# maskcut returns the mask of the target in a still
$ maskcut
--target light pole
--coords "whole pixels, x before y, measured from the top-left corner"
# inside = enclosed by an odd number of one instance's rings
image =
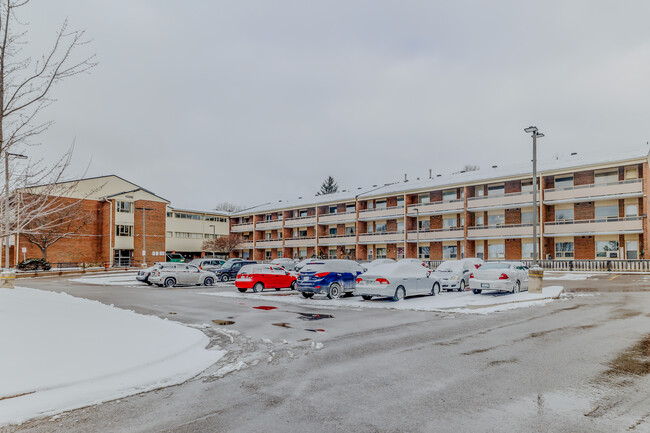
[[[214,241],[216,238],[216,226],[215,224],[211,224],[208,226],[212,227],[213,234],[212,243],[214,243]],[[212,258],[215,258],[215,254],[214,247],[213,245]]]
[[[416,258],[420,259],[419,258],[419,210],[420,209],[416,208],[414,210],[416,213]]]
[[[143,264],[142,262],[143,267],[146,267],[146,224],[145,215],[146,211],[150,211],[154,210],[153,208],[139,207],[134,208],[137,210],[142,210],[142,219],[143,231],[142,235],[143,241],[142,250]]]
[[[539,132],[537,126],[531,126],[523,130],[527,133],[530,133],[533,139],[533,265],[537,267],[538,261],[538,255],[537,248],[538,250],[537,227],[538,214],[537,199],[537,191],[538,187],[537,182],[536,157],[537,153],[536,148],[536,142],[537,138],[545,137],[543,133]]]
[[[11,153],[5,150],[5,198],[4,202],[5,222],[5,269],[9,269],[10,265],[9,256],[10,247],[9,243],[10,239],[9,231],[10,233],[9,208],[10,203],[9,196],[9,183],[10,179],[9,170],[9,157],[12,156],[16,158],[23,159],[27,159],[28,157],[24,155]]]

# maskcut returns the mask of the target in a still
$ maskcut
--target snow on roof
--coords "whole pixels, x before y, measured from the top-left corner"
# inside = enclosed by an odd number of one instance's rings
[[[271,202],[256,206],[237,212],[233,212],[230,216],[247,215],[296,208],[306,208],[331,203],[338,203],[348,201],[352,202],[358,197],[370,197],[400,193],[419,190],[434,190],[457,185],[464,185],[511,177],[523,177],[532,175],[532,165],[529,160],[523,163],[499,166],[472,171],[447,174],[419,180],[398,182],[331,194]],[[550,159],[538,159],[537,164],[538,175],[559,170],[565,170],[601,164],[618,164],[630,161],[648,158],[648,146],[640,147],[617,150],[615,154],[607,153],[574,154]]]

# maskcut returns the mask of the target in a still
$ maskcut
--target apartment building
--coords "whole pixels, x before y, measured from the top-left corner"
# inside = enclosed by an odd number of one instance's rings
[[[538,184],[538,240],[541,259],[645,259],[648,245],[648,150],[644,148],[614,155],[585,155],[573,154],[569,157],[538,162],[537,183],[532,180],[532,163],[506,167],[494,166],[473,171],[401,182],[333,194],[265,204],[231,215],[230,230],[243,236],[244,242],[235,255],[265,261],[278,257],[306,258],[314,257],[365,259],[418,257],[424,260],[437,260],[476,257],[492,260],[515,260],[533,258],[533,184]]]
[[[118,176],[110,175],[60,183],[61,195],[53,195],[51,199],[75,204],[75,217],[85,222],[79,229],[57,241],[47,248],[47,260],[54,263],[112,263],[119,265],[149,263],[164,261],[166,253],[177,252],[188,258],[202,257],[207,254],[203,249],[204,240],[228,234],[229,226],[228,216],[224,213],[189,210],[173,208],[168,200]],[[27,258],[42,257],[42,250],[24,234],[19,234],[11,240],[11,261],[15,264]],[[50,196],[58,189],[46,188]],[[39,194],[39,188],[32,188],[29,192]],[[58,226],[50,229],[53,233],[63,228]]]

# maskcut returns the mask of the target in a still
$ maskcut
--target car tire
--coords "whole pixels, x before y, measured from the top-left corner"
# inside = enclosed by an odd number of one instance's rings
[[[238,288],[239,292],[243,293],[247,291],[247,289],[245,288]]]
[[[440,286],[437,282],[433,284],[432,289],[430,295],[432,296],[439,295],[440,293]]]
[[[338,283],[334,283],[329,286],[327,296],[330,299],[338,299],[341,295],[341,288],[339,284]]]
[[[362,295],[363,300],[364,300],[368,301],[372,299],[372,295]]]
[[[465,284],[464,280],[461,280],[460,286],[458,291],[462,292],[463,291],[465,290]]]
[[[211,277],[206,277],[204,280],[204,285],[207,286],[213,286],[214,284],[214,279]]]
[[[302,295],[303,297],[308,299],[313,297],[314,293],[308,292],[302,292]]]
[[[152,283],[147,280],[148,281],[145,281],[147,285],[151,286],[152,285],[154,284]]]
[[[520,282],[518,281],[516,281],[515,285],[511,293],[515,294],[520,292]]]
[[[253,287],[253,289],[252,289],[254,293],[261,292],[263,291],[264,287],[263,283],[259,282],[257,282]]]
[[[296,281],[293,281],[290,286],[291,291],[292,290],[295,290],[296,286]]]
[[[400,286],[396,289],[396,291],[392,299],[395,303],[396,302],[405,298],[406,294],[404,287]]]
[[[227,274],[223,274],[220,278],[221,281],[224,282],[228,282],[229,280],[229,276]]]
[[[167,287],[172,287],[176,285],[176,280],[173,278],[169,277],[164,280],[164,286]]]
[[[482,290],[478,289],[474,289],[471,291],[475,294],[481,294]]]

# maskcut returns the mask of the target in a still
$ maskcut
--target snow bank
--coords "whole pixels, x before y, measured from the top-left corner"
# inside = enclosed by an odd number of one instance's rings
[[[145,316],[96,302],[67,295],[25,288],[0,289],[0,339],[2,350],[0,358],[0,425],[23,422],[33,417],[49,415],[183,382],[193,377],[221,358],[226,352],[217,350],[205,350],[210,340],[201,331],[153,316]]]
[[[594,276],[594,274],[584,273],[564,273],[556,274],[558,273],[544,272],[544,280],[558,280],[579,281],[586,280]]]
[[[77,278],[68,279],[69,281],[87,284],[124,286],[127,285],[139,285],[146,286],[146,283],[136,280],[137,272],[129,272],[127,273],[115,273],[111,274],[89,275]]]
[[[542,293],[521,292],[516,294],[491,292],[485,291],[481,294],[475,295],[471,291],[442,293],[435,296],[423,296],[409,297],[403,300],[396,302],[383,298],[374,298],[369,301],[364,301],[358,297],[330,300],[318,295],[311,299],[305,299],[297,292],[290,296],[285,293],[243,293],[231,291],[225,292],[202,292],[197,294],[205,295],[238,298],[243,298],[319,307],[320,308],[337,308],[341,307],[356,308],[377,308],[422,311],[438,311],[475,314],[484,314],[536,305],[542,305],[559,297],[563,290],[562,286],[544,287]]]

